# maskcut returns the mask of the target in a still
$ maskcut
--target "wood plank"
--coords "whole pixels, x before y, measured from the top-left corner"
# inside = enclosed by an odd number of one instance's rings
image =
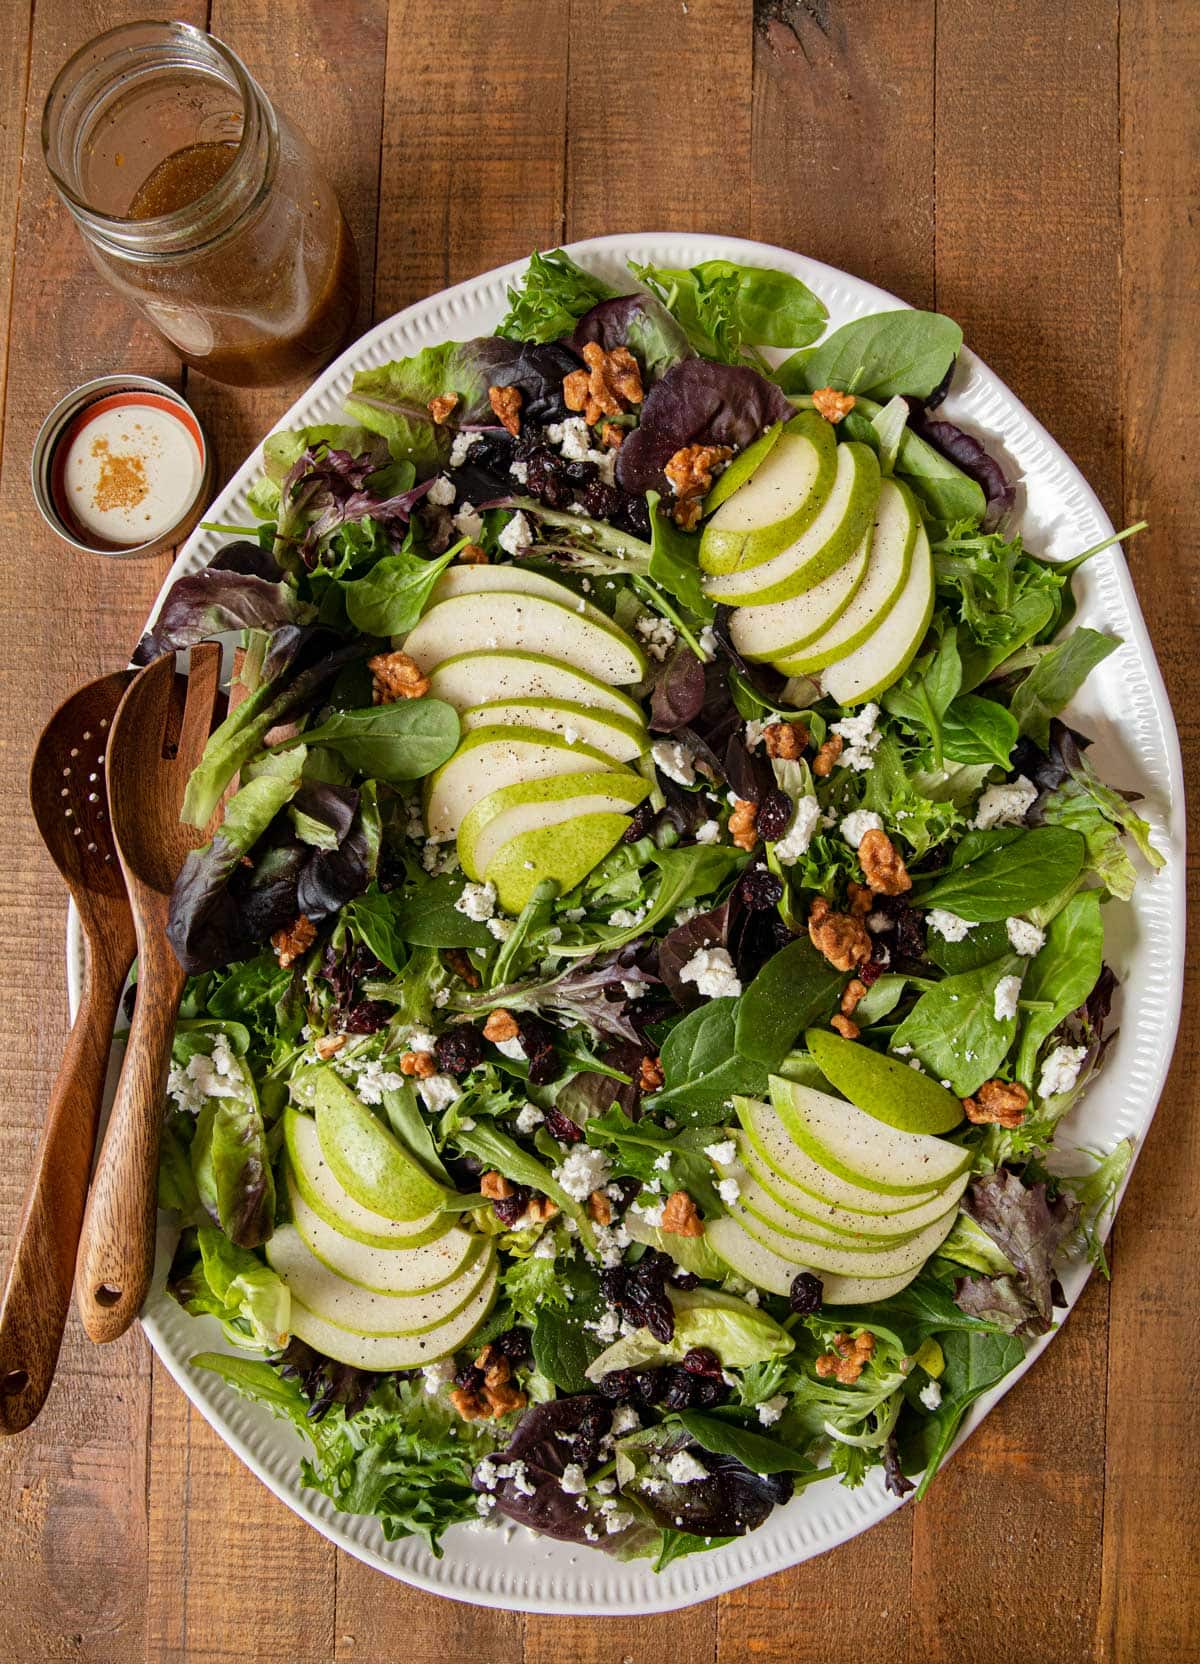
[[[0,14],[0,60],[10,65],[0,85],[0,320],[9,320],[15,255],[15,231],[21,184],[33,1],[26,4],[14,0]],[[0,328],[0,452],[4,444],[4,395],[7,373],[9,328]]]
[[[1116,1226],[1107,1411],[1104,1563],[1095,1655],[1114,1664],[1131,1657],[1153,1664],[1194,1653],[1200,1633],[1200,1530],[1192,1369],[1200,1339],[1200,1292],[1190,1271],[1200,1219],[1200,1101],[1196,1021],[1200,984],[1191,954],[1175,1065]],[[1193,692],[1195,649],[1200,618],[1200,494],[1193,469],[1182,465],[1181,437],[1200,419],[1200,275],[1195,238],[1200,172],[1200,48],[1193,9],[1174,0],[1126,1],[1121,14],[1122,193],[1123,225],[1121,383],[1123,394],[1125,518],[1151,521],[1131,555],[1135,580],[1180,726],[1189,792],[1200,794],[1200,731]],[[1200,882],[1192,869],[1191,905],[1200,900]]]

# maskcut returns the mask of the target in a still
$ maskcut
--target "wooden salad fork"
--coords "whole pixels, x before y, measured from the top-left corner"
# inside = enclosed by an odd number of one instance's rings
[[[221,648],[212,642],[192,648],[187,682],[176,676],[173,654],[153,662],[134,679],[114,721],[108,755],[108,785],[112,828],[130,900],[136,932],[138,960],[137,996],[120,1081],[96,1166],[81,1235],[76,1273],[76,1298],[83,1325],[93,1342],[116,1340],[136,1318],[148,1291],[154,1263],[158,1164],[165,1087],[176,1018],[187,977],[166,937],[171,892],[186,855],[209,836],[179,820],[186,783],[208,740],[219,686]]]
[[[56,1368],[68,1309],[113,1033],[121,992],[136,950],[133,921],[113,838],[106,790],[107,751],[115,714],[134,673],[124,670],[96,680],[72,695],[51,718],[38,743],[31,768],[30,797],[37,827],[74,900],[80,920],[84,944],[80,1003],[54,1083],[0,1303],[0,1431],[10,1434],[25,1430],[42,1408]]]

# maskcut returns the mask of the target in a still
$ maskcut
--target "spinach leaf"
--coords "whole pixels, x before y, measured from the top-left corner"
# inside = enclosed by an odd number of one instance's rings
[[[998,920],[974,926],[961,941],[951,942],[931,926],[927,931],[926,956],[948,975],[957,975],[995,961],[1009,951],[1009,944],[1005,922]]]
[[[374,892],[360,897],[347,904],[341,916],[348,928],[393,975],[399,975],[407,956],[404,938],[396,929],[392,899],[390,895]]]
[[[1045,589],[1031,589],[1015,598],[1005,616],[1007,627],[999,639],[984,643],[972,638],[962,652],[962,690],[969,693],[990,677],[1012,654],[1042,633],[1055,617],[1056,601],[1054,594]]]
[[[364,577],[341,584],[347,613],[352,624],[363,634],[381,637],[400,636],[415,628],[439,575],[453,559],[461,545],[456,545],[438,559],[427,559],[402,551],[379,560]]]
[[[893,472],[902,476],[918,498],[928,519],[949,526],[966,522],[973,524],[980,522],[986,508],[985,496],[981,486],[907,425],[900,436]],[[840,424],[845,437],[870,444],[885,458],[883,438],[875,424],[885,407],[857,394],[856,406]]]
[[[1049,720],[1061,711],[1082,685],[1092,670],[1121,645],[1119,638],[1081,627],[1073,631],[1043,656],[1016,689],[1011,700],[1011,710],[1021,733],[1027,735],[1044,750],[1049,746]]]
[[[956,763],[998,765],[1007,769],[1012,752],[1018,740],[1018,725],[1011,712],[997,702],[967,693],[956,698],[946,711],[943,726],[943,742],[946,757]]]
[[[653,1567],[655,1573],[660,1573],[676,1560],[697,1552],[706,1552],[726,1545],[736,1540],[735,1536],[707,1535],[666,1527],[661,1530],[658,1550]]]
[[[961,668],[956,629],[952,626],[945,630],[937,646],[917,660],[901,680],[883,696],[885,710],[912,726],[925,729],[930,733],[935,764],[940,768],[943,758],[942,720],[959,690],[961,682]]]
[[[651,492],[647,494],[650,515],[652,549],[648,572],[650,579],[664,589],[689,611],[706,620],[711,620],[715,615],[715,605],[704,592],[698,561],[699,536],[683,532],[676,527],[668,515],[660,511],[658,493]]]
[[[473,920],[457,910],[455,904],[461,897],[463,886],[462,878],[453,874],[427,879],[412,888],[392,892],[378,899],[388,908],[390,930],[394,938],[411,945],[435,948],[454,948],[491,947],[494,941],[484,921]],[[355,923],[360,929],[364,915],[355,913]],[[376,948],[372,949],[390,967],[390,961]]]
[[[1038,1054],[1044,1041],[1069,1014],[1085,1002],[1101,973],[1104,935],[1099,891],[1089,890],[1075,895],[1049,925],[1044,946],[1030,963],[1022,989],[1022,999],[1047,1003],[1049,1009],[1029,1011],[1023,1019],[1015,1072],[1018,1079],[1032,1089]]]
[[[714,1170],[703,1149],[711,1136],[694,1129],[668,1131],[647,1119],[633,1123],[618,1105],[601,1115],[592,1115],[584,1125],[587,1142],[608,1151],[618,1177],[634,1177],[649,1185],[660,1180],[664,1194],[677,1189],[685,1189],[710,1219],[726,1211],[715,1189]],[[666,1155],[670,1158],[666,1169],[656,1165]]]
[[[806,937],[797,937],[772,956],[755,976],[737,1004],[735,1023],[735,1049],[741,1057],[760,1064],[768,1071],[776,1072],[800,1032],[830,1014],[848,978],[831,966]]]
[[[520,284],[507,290],[509,309],[495,334],[517,341],[551,342],[572,334],[576,321],[597,303],[618,294],[612,286],[578,266],[563,250],[559,249],[545,254],[534,252]]]
[[[955,1303],[950,1291],[933,1277],[924,1274],[899,1293],[882,1302],[833,1309],[828,1313],[830,1321],[851,1329],[865,1327],[894,1336],[901,1351],[910,1356],[915,1355],[926,1338],[952,1331],[995,1332],[994,1325],[963,1312]]]
[[[1023,913],[1057,895],[1077,877],[1084,864],[1086,845],[1079,833],[1064,827],[1043,826],[1026,831],[1003,846],[964,863],[934,881],[921,897],[922,906],[946,909],[974,923],[992,922]]]
[[[962,332],[956,322],[940,314],[906,309],[879,313],[853,320],[830,333],[815,347],[795,353],[781,365],[775,375],[786,392],[811,392],[826,385],[885,401],[897,393],[926,398],[942,383],[950,366],[962,347]]]
[[[815,1472],[815,1464],[781,1441],[750,1429],[733,1420],[696,1411],[682,1411],[677,1419],[703,1449],[715,1454],[733,1457],[752,1472],[760,1474]]]
[[[538,1371],[565,1393],[578,1393],[590,1390],[585,1371],[602,1349],[602,1345],[593,1334],[584,1329],[580,1318],[573,1311],[568,1315],[544,1308],[539,1313],[533,1330],[532,1345],[533,1358]]]
[[[892,1041],[892,1051],[908,1045],[935,1079],[950,1081],[950,1088],[958,1097],[966,1097],[995,1074],[1012,1045],[1017,1030],[1017,1017],[998,1018],[995,1013],[995,991],[1001,979],[1022,973],[1025,961],[1012,953],[961,975],[948,977],[920,996],[912,1010],[895,1031]]]
[[[918,1500],[923,1496],[954,1439],[971,1403],[1019,1365],[1024,1357],[1024,1346],[1012,1335],[955,1331],[947,1334],[941,1343],[945,1367],[939,1381],[942,1392],[941,1408],[910,1427],[900,1444],[905,1472],[925,1471],[915,1495]]]
[[[359,774],[394,784],[421,778],[440,766],[454,752],[459,740],[459,720],[453,707],[441,700],[425,698],[417,700],[404,700],[364,709],[333,712],[326,722],[300,736],[306,744],[320,744],[340,754]]]
[[[666,1109],[676,1120],[691,1125],[715,1125],[729,1119],[728,1100],[735,1094],[759,1097],[766,1091],[769,1071],[759,1062],[738,1056],[736,1045],[737,1000],[717,997],[685,1016],[670,1032],[659,1056],[664,1074],[664,1087],[649,1100],[656,1109]]]
[[[746,854],[735,848],[716,845],[690,845],[666,850],[648,849],[646,858],[660,869],[660,878],[647,911],[635,925],[591,933],[587,942],[577,947],[564,943],[558,944],[555,949],[563,958],[590,955],[598,950],[611,950],[645,934],[661,921],[692,900],[712,894],[746,862]]]
[[[693,348],[708,358],[736,364],[743,359],[743,346],[803,347],[820,335],[828,315],[823,303],[796,277],[777,270],[739,265],[725,260],[711,260],[689,269],[630,265],[634,274],[652,290],[682,326]]]

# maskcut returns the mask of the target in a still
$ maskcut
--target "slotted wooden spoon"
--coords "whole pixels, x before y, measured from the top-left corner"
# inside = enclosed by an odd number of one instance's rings
[[[123,670],[94,681],[67,700],[50,720],[35,750],[30,779],[31,802],[38,829],[75,902],[82,927],[84,949],[80,1005],[55,1080],[0,1303],[0,1431],[11,1434],[24,1430],[40,1411],[54,1376],[69,1302],[118,1000],[135,951],[134,926],[107,813],[106,756],[113,718],[134,673]]]
[[[179,820],[187,780],[202,753],[212,724],[219,683],[220,647],[210,643],[193,647],[187,681],[176,675],[173,655],[155,661],[134,679],[114,721],[108,753],[108,782],[111,822],[135,922],[138,958],[137,997],[120,1081],[94,1174],[82,1230],[76,1273],[76,1297],[81,1319],[93,1342],[116,1340],[135,1319],[148,1291],[154,1261],[157,1177],[164,1094],[174,1027],[186,977],[165,935],[172,888],[187,853],[209,837]]]

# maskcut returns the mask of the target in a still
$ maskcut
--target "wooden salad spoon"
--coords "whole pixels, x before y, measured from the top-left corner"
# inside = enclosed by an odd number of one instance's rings
[[[80,920],[84,944],[80,1003],[54,1083],[0,1303],[0,1431],[10,1434],[25,1430],[42,1408],[56,1368],[67,1312],[113,1033],[121,992],[136,950],[133,921],[112,835],[106,786],[106,757],[113,719],[134,672],[120,671],[96,680],[75,693],[54,714],[40,738],[31,767],[30,796],[37,827],[74,900]]]
[[[136,1318],[148,1291],[154,1263],[158,1164],[165,1087],[175,1024],[186,976],[166,937],[171,892],[186,855],[210,836],[179,820],[186,783],[208,740],[218,693],[221,651],[216,643],[193,647],[186,683],[176,675],[173,654],[152,662],[132,683],[114,721],[107,759],[111,823],[136,927],[138,962],[137,994],[121,1077],[95,1170],[81,1236],[76,1273],[76,1299],[84,1326],[93,1342],[116,1340]]]

